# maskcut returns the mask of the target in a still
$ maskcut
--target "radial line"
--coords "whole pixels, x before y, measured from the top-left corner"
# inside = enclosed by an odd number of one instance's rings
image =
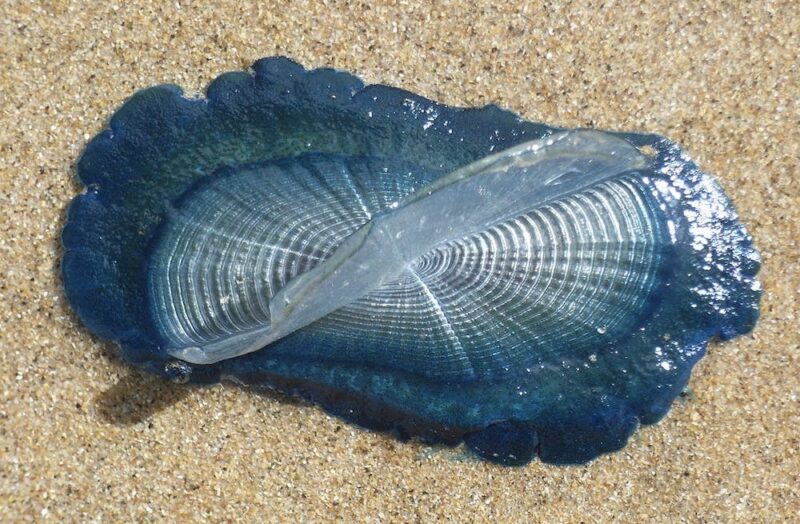
[[[368,220],[372,220],[372,214],[366,204],[362,197],[361,193],[357,185],[350,172],[349,166],[344,165],[340,170],[340,171],[344,176],[347,180],[348,184],[347,184],[353,192],[354,196],[362,208]]]
[[[476,373],[473,365],[457,334],[453,328],[451,323],[441,304],[438,299],[419,275],[413,267],[408,269],[422,288],[435,310],[446,332],[453,342],[456,349],[463,357],[463,359],[467,362],[470,374],[475,375]]]

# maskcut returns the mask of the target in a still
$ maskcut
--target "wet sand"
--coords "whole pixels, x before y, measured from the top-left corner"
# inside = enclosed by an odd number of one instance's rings
[[[179,520],[301,522],[345,521],[654,522],[778,522],[796,519],[800,510],[800,373],[799,164],[800,136],[799,3],[787,0],[742,7],[744,2],[633,7],[631,3],[605,2],[602,8],[565,7],[521,8],[494,2],[455,1],[433,8],[426,2],[280,3],[217,2],[214,9],[180,3],[116,2],[5,2],[0,34],[0,296],[5,307],[0,312],[0,521],[108,521]],[[640,429],[624,450],[579,467],[552,467],[537,462],[511,470],[472,459],[462,451],[405,443],[351,426],[312,407],[283,398],[259,396],[231,385],[185,389],[137,374],[119,361],[112,346],[88,334],[65,304],[58,277],[59,239],[66,205],[81,189],[73,178],[75,161],[87,140],[101,130],[113,110],[137,89],[169,81],[196,93],[221,72],[247,68],[257,57],[287,54],[307,67],[330,66],[355,72],[366,81],[393,84],[449,104],[471,106],[494,102],[527,118],[557,125],[657,132],[680,142],[703,168],[719,177],[764,256],[762,318],[754,333],[726,343],[713,343],[692,376],[691,394],[680,398],[661,424]]]

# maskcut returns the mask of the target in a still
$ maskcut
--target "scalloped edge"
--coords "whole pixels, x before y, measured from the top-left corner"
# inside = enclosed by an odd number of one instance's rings
[[[71,201],[62,235],[63,250],[62,271],[67,298],[86,326],[98,336],[118,342],[124,359],[151,372],[173,380],[209,383],[220,381],[221,374],[239,376],[239,381],[262,386],[269,373],[253,374],[229,364],[221,366],[180,366],[161,355],[155,355],[146,331],[131,318],[116,314],[125,308],[118,277],[114,283],[115,260],[83,245],[81,240],[92,234],[75,230],[76,224],[86,225],[87,218],[103,219],[103,193],[137,175],[129,164],[113,165],[113,152],[120,147],[128,133],[141,131],[137,128],[129,129],[128,120],[136,121],[140,105],[154,103],[157,108],[160,96],[171,103],[160,108],[187,121],[197,113],[236,102],[237,90],[245,83],[270,85],[274,89],[288,89],[287,97],[298,85],[323,88],[308,91],[308,96],[319,97],[329,103],[368,106],[380,96],[385,112],[378,117],[390,119],[416,105],[449,114],[456,126],[467,121],[478,126],[504,127],[508,135],[498,142],[522,138],[528,131],[515,132],[513,128],[527,126],[538,131],[539,138],[559,129],[525,121],[515,114],[492,104],[477,109],[447,106],[399,88],[379,84],[367,85],[350,73],[328,68],[307,70],[297,63],[286,58],[275,57],[257,60],[248,72],[222,73],[207,86],[204,98],[186,97],[180,87],[173,85],[154,86],[134,93],[110,118],[108,125],[89,142],[78,161],[77,176],[87,189]],[[308,386],[300,387],[285,377],[272,377],[271,385],[289,393],[301,396],[348,420],[374,429],[393,430],[401,436],[414,434],[426,439],[452,444],[465,440],[471,448],[486,459],[511,465],[525,463],[537,453],[542,461],[561,463],[581,463],[624,446],[637,424],[653,424],[665,415],[674,399],[687,383],[695,363],[704,355],[708,341],[715,336],[727,339],[750,331],[756,323],[761,290],[754,288],[755,301],[731,304],[732,314],[697,332],[686,342],[687,358],[668,393],[635,408],[623,400],[617,406],[622,426],[615,437],[584,450],[584,454],[563,460],[565,450],[553,449],[546,431],[529,427],[535,434],[515,426],[529,443],[530,456],[517,450],[520,460],[495,456],[486,450],[485,440],[498,425],[490,424],[481,429],[465,428],[437,431],[434,423],[375,398],[358,399],[364,411],[359,417],[337,405],[333,395],[316,392]],[[739,222],[733,205],[713,178],[705,174],[673,143],[657,135],[617,133],[637,145],[658,144],[660,153],[674,154],[683,171],[679,176],[695,177],[695,183],[706,185],[727,201],[727,232],[740,251],[740,277],[755,283],[760,261],[751,239]],[[396,413],[394,428],[387,428],[378,415],[373,421],[367,413],[388,411]],[[106,271],[92,271],[90,277],[71,278],[83,272],[83,265],[89,262]],[[512,424],[511,420],[496,424]],[[497,444],[497,437],[488,439]]]

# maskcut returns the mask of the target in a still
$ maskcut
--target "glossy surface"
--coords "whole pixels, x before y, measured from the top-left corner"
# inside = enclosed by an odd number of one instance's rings
[[[453,444],[463,439],[484,457],[508,464],[524,463],[535,454],[550,462],[580,462],[622,446],[638,422],[653,423],[665,413],[712,335],[728,337],[751,330],[758,313],[757,255],[723,191],[672,144],[660,137],[579,131],[566,133],[526,122],[495,108],[455,110],[390,87],[361,85],[357,78],[329,70],[306,71],[286,59],[266,59],[254,65],[254,72],[223,75],[209,87],[206,100],[185,100],[174,87],[158,87],[138,93],[112,118],[110,129],[92,140],[79,163],[79,174],[89,191],[74,201],[63,235],[65,288],[72,305],[92,331],[118,342],[127,360],[163,375],[207,383],[226,376],[303,395],[346,418],[371,427]],[[529,166],[471,187],[469,183],[496,172],[484,157],[513,147],[546,149],[569,143],[544,170]],[[583,184],[598,158],[571,165],[593,146],[611,158],[599,179]],[[275,341],[259,337],[276,326],[285,326]],[[197,362],[217,362],[206,366],[174,362],[170,353]],[[344,292],[351,281],[363,287]],[[264,339],[272,344],[254,352]]]

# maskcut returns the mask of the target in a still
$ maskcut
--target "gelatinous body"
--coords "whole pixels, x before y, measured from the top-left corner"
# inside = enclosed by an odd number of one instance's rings
[[[185,99],[176,87],[155,87],[136,94],[88,146],[77,167],[87,192],[74,200],[64,232],[63,272],[67,297],[84,322],[98,335],[117,341],[126,360],[156,373],[206,384],[224,378],[298,394],[364,426],[451,444],[464,441],[481,456],[506,464],[524,464],[536,454],[550,463],[582,462],[622,446],[638,423],[653,423],[664,415],[713,335],[728,338],[751,330],[758,316],[758,255],[722,189],[670,142],[657,136],[556,129],[529,123],[496,108],[453,109],[394,88],[363,85],[353,76],[331,70],[306,71],[284,58],[257,61],[252,72],[223,74],[208,89],[206,99]]]

